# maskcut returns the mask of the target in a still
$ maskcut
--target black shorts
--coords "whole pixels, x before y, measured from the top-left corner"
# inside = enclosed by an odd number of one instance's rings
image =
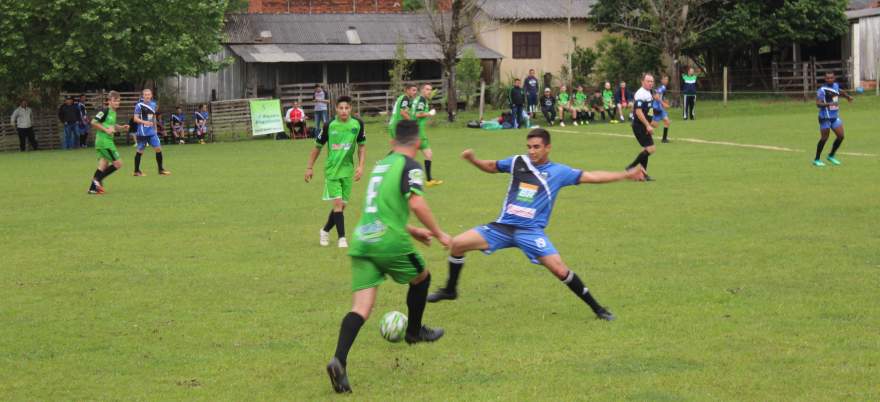
[[[632,125],[632,129],[635,136],[640,146],[645,147],[652,146],[654,145],[653,136],[648,134],[647,128],[638,121],[635,121],[638,123]]]

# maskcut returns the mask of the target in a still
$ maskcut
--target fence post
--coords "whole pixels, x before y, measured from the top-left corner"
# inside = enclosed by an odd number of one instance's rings
[[[481,122],[483,119],[484,112],[485,96],[484,98],[485,92],[485,81],[481,79],[480,92],[479,114],[479,121]]]
[[[774,92],[778,91],[779,82],[779,78],[778,65],[776,61],[771,62],[772,74],[772,88]]]
[[[356,95],[356,100],[357,112],[358,116],[361,116],[361,107],[360,98],[360,94],[359,91]]]
[[[723,104],[726,105],[728,101],[728,67],[724,65],[723,70]]]
[[[878,57],[875,61],[875,94],[876,96],[880,96],[880,56],[878,56]]]
[[[802,68],[802,77],[803,95],[803,99],[805,103],[808,98],[808,90],[809,82],[810,66],[808,62],[804,62]]]

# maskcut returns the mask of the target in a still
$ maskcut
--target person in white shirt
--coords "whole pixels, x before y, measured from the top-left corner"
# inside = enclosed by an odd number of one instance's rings
[[[651,124],[652,117],[649,115],[652,108],[654,97],[653,99],[652,91],[654,84],[654,79],[653,75],[648,73],[643,76],[642,81],[642,87],[638,90],[634,96],[632,127],[633,132],[642,150],[635,160],[628,166],[628,170],[640,164],[647,172],[649,156],[655,152],[655,146],[653,140],[653,132],[654,128]],[[649,175],[645,175],[644,181],[654,181]]]
[[[299,101],[295,101],[292,108],[288,110],[285,116],[285,120],[291,133],[291,139],[302,138],[307,138],[307,126],[305,122],[307,117]]]
[[[20,144],[20,151],[22,152],[26,151],[26,141],[29,141],[33,150],[38,150],[38,145],[33,128],[32,110],[28,105],[27,100],[22,99],[18,108],[16,108],[11,117],[11,123],[16,129],[18,133]]]

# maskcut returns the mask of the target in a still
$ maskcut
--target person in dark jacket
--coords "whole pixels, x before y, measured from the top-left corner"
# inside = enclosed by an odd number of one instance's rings
[[[74,102],[74,97],[68,97],[60,107],[58,113],[59,119],[64,126],[64,130],[63,149],[73,149],[77,148],[79,141],[79,137],[78,126],[81,120],[80,109]]]
[[[695,74],[693,67],[689,67],[686,74],[682,74],[683,113],[683,120],[695,120],[694,112],[697,90],[697,77]]]
[[[525,99],[525,93],[522,87],[522,81],[519,79],[515,79],[514,86],[510,89],[508,98],[514,122],[514,128],[519,128],[523,118]]]
[[[540,104],[542,109],[542,112],[549,126],[553,126],[555,122],[557,110],[556,97],[552,95],[552,91],[551,88],[545,88],[544,94],[540,100]]]
[[[625,117],[629,114],[628,110],[632,110],[633,96],[632,92],[628,91],[626,87],[626,82],[621,81],[618,89],[614,93],[614,101],[617,107],[617,111],[620,121],[622,122],[626,121]]]

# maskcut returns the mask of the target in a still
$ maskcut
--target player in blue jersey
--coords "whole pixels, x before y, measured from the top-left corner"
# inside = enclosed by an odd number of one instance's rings
[[[835,157],[836,153],[844,139],[844,129],[843,122],[839,117],[839,97],[843,96],[850,102],[854,99],[847,93],[835,82],[836,78],[834,72],[828,71],[825,75],[825,83],[818,89],[816,103],[819,110],[819,114],[818,118],[821,138],[818,143],[813,165],[819,167],[827,166],[820,158],[825,145],[831,131],[835,132],[836,138],[833,143],[831,152],[828,154],[827,159],[832,165],[839,165],[842,163]]]
[[[639,166],[624,172],[584,171],[549,161],[551,144],[549,132],[541,128],[530,131],[527,137],[528,155],[519,155],[500,160],[481,160],[476,158],[473,151],[469,149],[462,152],[462,157],[479,169],[487,173],[508,173],[512,176],[500,215],[495,221],[470,230],[455,237],[450,246],[449,268],[450,273],[446,286],[428,297],[429,302],[457,299],[457,282],[464,263],[464,256],[467,251],[480,250],[487,254],[506,248],[519,248],[532,263],[543,265],[585,302],[601,320],[614,320],[613,314],[598,303],[576,274],[567,267],[544,231],[548,223],[557,194],[563,187],[587,183],[605,183],[626,180],[643,180],[645,171]]]
[[[666,110],[669,106],[665,99],[669,78],[666,74],[661,77],[661,85],[654,90],[654,100],[652,108],[653,112],[652,125],[656,128],[662,120],[664,127],[662,141],[662,143],[669,143],[668,137],[668,133],[670,125],[670,119]]]
[[[153,95],[151,89],[144,89],[142,92],[142,97],[136,105],[134,110],[133,121],[137,124],[136,139],[137,152],[135,158],[134,176],[142,176],[146,175],[140,169],[141,158],[145,148],[148,144],[154,149],[155,153],[158,170],[158,174],[163,176],[170,175],[171,172],[163,168],[163,157],[160,140],[157,134],[156,125],[156,118],[158,107],[156,102],[152,99]]]

